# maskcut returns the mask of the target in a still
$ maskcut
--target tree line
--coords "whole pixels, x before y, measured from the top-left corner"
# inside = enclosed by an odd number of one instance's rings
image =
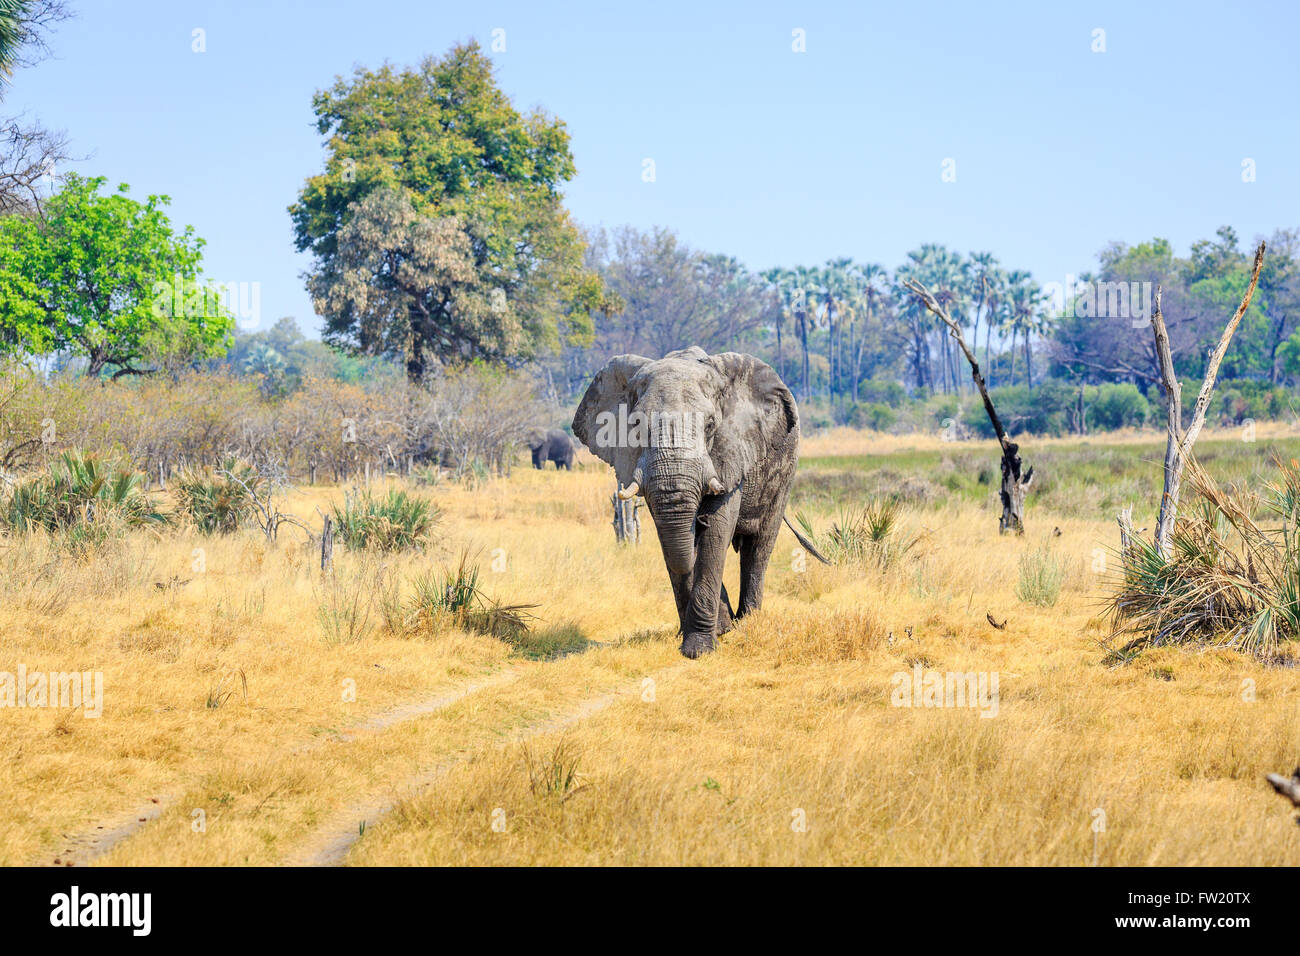
[[[289,212],[298,249],[313,256],[305,284],[324,323],[323,344],[309,343],[290,321],[251,336],[238,333],[229,307],[202,278],[203,239],[167,220],[165,195],[136,200],[125,186],[67,173],[55,189],[12,173],[27,147],[50,140],[36,128],[0,147],[0,352],[97,377],[127,378],[215,367],[257,377],[268,397],[290,395],[314,376],[356,381],[377,363],[399,367],[416,386],[469,362],[535,375],[554,405],[570,404],[612,354],[634,352],[655,356],[687,345],[753,352],[768,361],[827,420],[887,426],[885,412],[911,400],[969,396],[972,384],[951,337],[909,287],[919,281],[961,328],[990,388],[1022,390],[1025,416],[1009,415],[1011,426],[1044,411],[1083,430],[1090,402],[1102,417],[1134,419],[1155,396],[1160,369],[1147,330],[1153,287],[1160,287],[1178,374],[1199,377],[1222,310],[1239,296],[1249,273],[1248,255],[1227,226],[1180,258],[1166,239],[1105,247],[1094,270],[1046,284],[988,251],[960,252],[934,242],[920,246],[891,268],[850,258],[753,270],[731,255],[692,248],[669,228],[580,229],[563,205],[563,189],[577,171],[564,121],[539,110],[519,112],[497,85],[491,60],[472,40],[410,68],[360,68],[317,92],[312,105],[325,147],[323,170],[308,176]],[[1221,369],[1230,395],[1234,382],[1284,385],[1300,377],[1300,231],[1275,231],[1258,289]],[[0,7],[0,70],[33,62],[44,49],[43,29],[69,12],[54,0],[7,0]]]

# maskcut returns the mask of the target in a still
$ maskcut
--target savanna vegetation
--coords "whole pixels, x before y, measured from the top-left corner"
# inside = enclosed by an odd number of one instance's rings
[[[1149,283],[1162,287],[1174,374],[1194,386],[1207,372],[1206,353],[1250,280],[1251,263],[1228,228],[1179,257],[1165,240],[1107,246],[1094,271],[1055,290],[986,253],[923,245],[892,270],[847,259],[754,271],[731,256],[692,249],[669,229],[581,229],[562,196],[577,167],[562,119],[518,110],[497,85],[490,58],[472,41],[411,67],[362,67],[322,88],[311,102],[325,154],[288,211],[324,336],[308,339],[292,318],[243,331],[228,293],[203,278],[203,238],[167,217],[168,197],[73,174],[44,176],[68,154],[62,139],[18,117],[0,122],[0,625],[8,658],[27,673],[101,675],[103,713],[33,704],[0,677],[0,863],[215,864],[1292,864],[1295,827],[1262,780],[1295,763],[1300,495],[1292,398],[1300,367],[1296,235],[1279,229],[1224,359],[1168,550],[1150,535],[1164,491],[1166,394],[1195,414],[1196,389],[1172,390],[1151,340]],[[689,344],[760,355],[798,392],[805,440],[789,512],[829,561],[819,565],[783,530],[768,576],[768,602],[697,662],[679,659],[671,590],[652,536],[621,544],[612,533],[610,469],[583,451],[573,473],[526,468],[529,429],[567,423],[592,373],[619,352],[657,354]],[[1023,535],[997,537],[999,446],[963,353],[914,289],[926,287],[969,343],[1008,434],[1031,439],[1034,477]],[[40,59],[48,27],[69,14],[59,0],[0,0],[0,75]],[[986,693],[955,707],[922,687],[970,675]]]
[[[1261,781],[1300,747],[1291,706],[1297,679],[1287,641],[1265,658],[1229,646],[1162,644],[1118,665],[1108,657],[1123,650],[1102,599],[1120,572],[1107,486],[1119,485],[1148,502],[1160,446],[1137,433],[1101,442],[1049,441],[1040,452],[1054,485],[1036,505],[1036,530],[989,544],[996,503],[987,487],[967,478],[976,450],[844,431],[810,439],[793,504],[820,533],[834,564],[800,563],[795,539],[783,535],[769,575],[768,603],[702,660],[682,661],[672,625],[672,600],[656,547],[617,545],[610,529],[606,468],[584,453],[574,473],[517,468],[511,475],[420,485],[403,477],[375,480],[375,501],[400,493],[437,504],[420,548],[336,547],[331,571],[321,574],[317,542],[291,527],[271,543],[251,519],[229,534],[183,518],[179,493],[150,490],[151,511],[173,515],[167,526],[124,523],[86,552],[42,527],[5,537],[4,642],[29,669],[95,668],[105,674],[104,716],[93,720],[59,709],[4,710],[5,800],[14,810],[0,824],[0,854],[5,862],[204,863],[778,863],[1285,864],[1294,823]],[[893,706],[897,676],[922,671],[999,673],[997,718],[983,719],[978,709]],[[1265,482],[1272,471],[1264,452],[1300,455],[1300,439],[1279,432],[1249,447],[1229,433],[1206,436],[1207,467],[1242,481]],[[282,505],[300,516],[349,507],[346,487],[297,487]],[[935,487],[896,498],[898,468],[935,475]],[[1027,786],[1065,766],[1073,768],[1068,786]],[[1099,837],[1090,828],[1099,807],[1109,822]]]

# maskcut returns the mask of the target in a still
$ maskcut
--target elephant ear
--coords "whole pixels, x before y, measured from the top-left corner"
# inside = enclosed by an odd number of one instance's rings
[[[730,492],[763,460],[787,443],[798,427],[798,413],[794,397],[776,372],[764,362],[752,356],[734,352],[728,352],[709,357],[706,361],[716,369],[724,380],[718,403],[720,411],[709,452],[712,463],[723,486]]]
[[[574,435],[599,458],[614,467],[620,484],[626,484],[632,480],[632,473],[643,449],[623,446],[618,440],[620,421],[626,422],[635,404],[629,385],[635,376],[650,360],[642,356],[626,354],[613,357],[591,382],[575,414],[572,425]]]

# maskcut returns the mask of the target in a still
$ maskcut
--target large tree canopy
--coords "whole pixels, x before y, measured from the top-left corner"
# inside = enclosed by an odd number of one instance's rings
[[[443,59],[426,58],[416,70],[363,69],[316,94],[313,104],[319,131],[328,137],[325,171],[308,179],[291,211],[298,248],[316,256],[307,281],[317,309],[325,318],[325,341],[369,353],[402,355],[413,381],[422,378],[430,358],[443,362],[477,358],[499,361],[526,360],[568,341],[590,341],[593,309],[607,307],[599,282],[583,268],[581,239],[561,203],[560,188],[575,172],[564,123],[539,111],[521,116],[495,84],[491,62],[473,42],[453,48]]]
[[[203,241],[188,227],[176,236],[163,210],[169,199],[150,195],[144,204],[129,198],[125,184],[114,195],[100,195],[103,178],[85,179],[69,173],[62,189],[46,203],[44,220],[19,215],[0,219],[0,350],[29,353],[61,352],[85,357],[90,376],[111,369],[115,377],[152,371],[141,364],[204,359],[224,351],[233,322],[217,291],[198,285]]]

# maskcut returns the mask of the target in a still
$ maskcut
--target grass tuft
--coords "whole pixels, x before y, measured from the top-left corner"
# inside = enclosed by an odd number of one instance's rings
[[[338,536],[350,551],[373,550],[385,552],[424,548],[440,514],[432,502],[402,490],[392,490],[382,497],[355,491],[346,493],[343,508],[333,507],[333,518]]]
[[[1054,607],[1059,599],[1062,583],[1065,577],[1065,566],[1046,544],[1025,553],[1019,559],[1019,576],[1015,591],[1017,597],[1025,603],[1041,607]]]

